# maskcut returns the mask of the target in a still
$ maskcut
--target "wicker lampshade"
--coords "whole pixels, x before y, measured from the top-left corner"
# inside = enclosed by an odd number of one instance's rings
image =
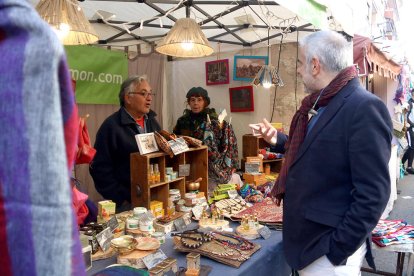
[[[275,67],[271,65],[264,65],[259,71],[251,83],[256,86],[261,86],[267,89],[271,87],[276,85],[280,86],[284,86],[284,82],[283,81],[280,77]]]
[[[66,32],[60,37],[64,45],[73,45],[90,44],[95,42],[99,39],[96,33],[82,11],[80,10],[76,0],[42,0],[37,4],[36,9],[41,17],[55,29],[58,33]]]
[[[200,57],[207,56],[211,55],[214,51],[204,34],[195,20],[190,18],[181,18],[176,21],[175,24],[164,39],[155,47],[156,51],[162,54],[171,56],[180,57]]]

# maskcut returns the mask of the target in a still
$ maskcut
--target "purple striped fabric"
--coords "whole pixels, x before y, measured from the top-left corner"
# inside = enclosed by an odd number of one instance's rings
[[[85,271],[75,219],[72,207],[71,191],[68,177],[72,167],[77,134],[77,112],[62,45],[48,25],[42,21],[29,3],[21,0],[0,0],[0,161],[0,228],[0,275],[85,275]]]

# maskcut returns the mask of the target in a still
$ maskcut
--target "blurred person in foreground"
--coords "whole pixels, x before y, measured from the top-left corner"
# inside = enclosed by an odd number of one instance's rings
[[[63,47],[52,29],[42,20],[28,1],[16,0],[0,0],[0,125],[2,130],[0,136],[0,276],[15,275],[85,275],[85,266],[81,250],[77,225],[72,207],[70,176],[74,161],[78,135],[78,118],[73,89]]]
[[[297,72],[302,78],[306,91],[309,95],[304,98],[301,106],[292,119],[288,137],[274,129],[265,118],[258,129],[265,140],[276,148],[286,148],[285,159],[279,176],[271,193],[279,205],[283,199],[283,241],[285,256],[288,264],[302,276],[321,275],[360,275],[360,269],[365,255],[369,265],[374,267],[370,244],[370,235],[380,218],[389,198],[390,192],[390,179],[388,165],[391,150],[392,128],[390,116],[385,105],[374,95],[368,92],[360,85],[356,68],[350,62],[352,47],[341,34],[331,31],[318,31],[304,38],[299,45],[298,67]]]
[[[150,109],[154,94],[150,85],[145,75],[130,77],[122,83],[119,94],[120,105],[120,109],[116,112],[108,117],[102,124],[97,133],[94,147],[97,151],[90,167],[90,172],[94,182],[97,191],[106,199],[113,200],[116,204],[117,213],[131,209],[130,154],[139,151],[135,135],[157,131],[162,129],[156,119],[156,113]]]

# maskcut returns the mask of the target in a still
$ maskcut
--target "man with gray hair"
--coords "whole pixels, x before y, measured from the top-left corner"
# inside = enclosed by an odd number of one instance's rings
[[[130,153],[139,151],[135,138],[136,134],[148,133],[161,130],[160,126],[156,119],[156,114],[150,108],[154,94],[145,76],[133,76],[123,82],[119,93],[120,109],[105,120],[99,129],[96,136],[96,141],[94,146],[97,152],[90,166],[90,173],[94,181],[96,189],[105,199],[113,200],[116,204],[118,212],[130,209],[131,194],[130,191]]]
[[[351,53],[352,47],[342,35],[332,31],[322,31],[313,33],[302,40],[299,46],[298,67],[297,72],[302,78],[306,91],[309,95],[304,98],[301,106],[294,116],[290,126],[289,137],[276,131],[265,118],[259,127],[251,126],[260,131],[265,140],[273,146],[275,150],[286,150],[285,158],[278,178],[271,193],[279,205],[283,199],[283,242],[286,259],[290,266],[304,276],[323,275],[360,275],[360,269],[365,255],[369,265],[374,266],[370,245],[370,234],[380,218],[389,198],[390,192],[390,179],[388,165],[391,150],[392,126],[388,110],[379,98],[365,90],[360,84],[356,68],[352,65]]]

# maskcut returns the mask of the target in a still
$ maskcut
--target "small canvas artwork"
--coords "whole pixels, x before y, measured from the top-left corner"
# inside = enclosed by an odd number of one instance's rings
[[[145,154],[158,151],[159,149],[157,143],[155,139],[154,133],[147,133],[143,134],[139,134],[135,135],[136,140],[139,150],[140,154]]]
[[[230,108],[231,112],[247,112],[254,111],[254,106],[253,87],[251,86],[242,86],[240,87],[234,87],[229,89],[230,93]]]
[[[252,81],[259,71],[263,66],[268,64],[268,57],[266,56],[234,56],[234,61],[233,80],[247,81],[250,82]]]
[[[211,85],[228,84],[229,82],[229,64],[228,59],[224,59],[220,60],[212,61],[205,63],[206,71],[206,85]]]

